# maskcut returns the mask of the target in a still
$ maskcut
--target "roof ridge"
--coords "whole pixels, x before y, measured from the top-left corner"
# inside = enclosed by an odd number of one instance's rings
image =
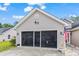
[[[53,19],[62,24],[67,26],[67,23],[66,23],[53,15],[53,16],[46,12],[38,8],[34,8],[36,9],[32,9],[29,13],[29,14],[24,16],[18,24],[14,27],[15,29],[20,25],[29,17],[31,16],[29,15],[31,15],[36,11],[38,11],[44,14]]]

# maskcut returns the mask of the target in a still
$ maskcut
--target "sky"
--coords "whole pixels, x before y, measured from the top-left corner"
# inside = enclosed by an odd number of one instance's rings
[[[5,24],[3,23],[8,23],[13,24],[17,21],[21,20],[21,18],[28,14],[31,10],[35,8],[39,8],[52,15],[54,15],[59,18],[71,17],[72,15],[74,17],[79,16],[79,3],[0,3],[0,23]]]

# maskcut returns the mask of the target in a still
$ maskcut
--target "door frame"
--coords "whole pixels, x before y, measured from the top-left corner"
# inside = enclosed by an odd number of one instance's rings
[[[20,46],[24,46],[22,44],[22,33],[25,32],[34,32],[32,31],[21,31],[20,34]],[[32,48],[34,46],[33,44]],[[34,37],[33,38],[34,40]]]
[[[35,45],[35,32],[40,32],[40,48],[41,46],[41,35],[42,31],[58,31],[56,30],[43,30],[41,31],[33,31],[33,47],[37,47]],[[28,32],[26,31],[21,31],[20,34],[20,46],[22,46],[22,32]],[[58,36],[57,38],[57,45],[58,43]],[[57,47],[56,49],[58,49],[58,44]],[[45,47],[44,47],[42,48],[47,48]],[[56,35],[58,35],[57,33]]]
[[[41,46],[41,31],[33,31],[33,35],[34,33],[33,38],[33,47],[37,47],[35,45],[35,32],[40,32],[40,48]]]

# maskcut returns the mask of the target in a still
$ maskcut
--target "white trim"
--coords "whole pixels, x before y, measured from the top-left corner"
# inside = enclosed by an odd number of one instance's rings
[[[74,31],[79,30],[79,27],[78,27],[71,29],[71,31]]]
[[[30,16],[35,12],[35,9],[33,9],[29,14],[24,16],[20,21],[14,28],[15,29],[20,25]]]
[[[37,10],[45,15],[46,15],[54,20],[55,20],[60,23],[67,26],[68,24],[61,20],[57,17],[53,15],[51,15],[47,13],[42,10],[37,8],[36,10]]]
[[[58,42],[59,42],[58,39],[59,31],[57,29],[57,48],[59,51]]]
[[[33,47],[35,47],[35,31],[33,31]]]
[[[74,21],[72,20],[70,20],[66,19],[72,23],[74,23]]]
[[[19,33],[20,37],[20,46],[22,46],[22,35],[21,37],[22,33],[21,32]]]
[[[40,48],[41,46],[41,30],[40,32]]]
[[[38,11],[46,15],[56,21],[62,24],[63,25],[67,26],[68,24],[54,16],[53,14],[53,16],[48,14],[48,13],[45,12],[40,9],[36,8],[32,10],[28,15],[24,16],[21,20],[14,28],[15,29],[21,25],[25,20],[31,16],[34,12]]]

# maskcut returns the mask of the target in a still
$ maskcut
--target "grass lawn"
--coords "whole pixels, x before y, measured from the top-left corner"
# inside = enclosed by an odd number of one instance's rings
[[[11,48],[16,47],[14,43],[16,42],[14,42],[15,40],[14,39],[9,41],[0,42],[0,52],[7,50]]]

